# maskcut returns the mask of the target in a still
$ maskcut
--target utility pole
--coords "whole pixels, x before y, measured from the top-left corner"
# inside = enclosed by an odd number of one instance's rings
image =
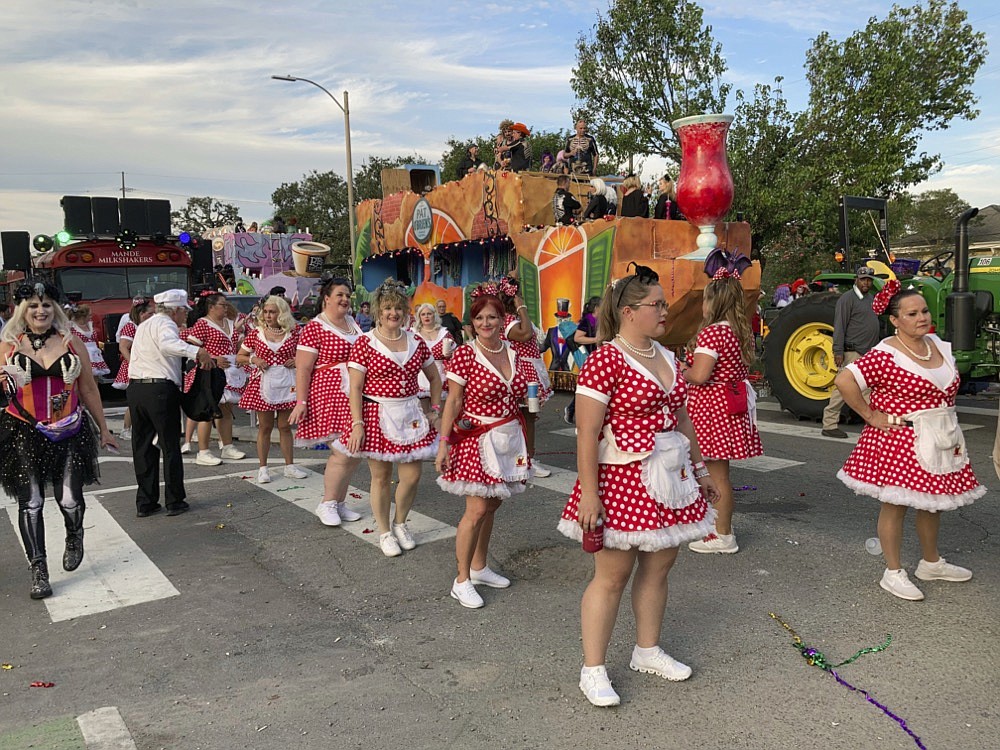
[[[126,198],[125,172],[123,170],[121,173],[121,180],[122,178],[121,186],[122,198]]]

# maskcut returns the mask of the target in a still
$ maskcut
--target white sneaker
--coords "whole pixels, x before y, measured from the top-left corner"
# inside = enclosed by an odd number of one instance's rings
[[[635,646],[630,663],[630,669],[642,673],[655,674],[671,681],[682,681],[691,677],[692,671],[690,667],[675,660],[658,647],[653,655],[643,655],[639,653],[639,648]]]
[[[324,525],[331,526],[340,526],[342,519],[338,512],[337,502],[330,501],[328,502],[321,502],[316,509],[316,514]]]
[[[257,482],[260,484],[266,483],[270,483],[272,480],[271,476],[266,465],[259,468],[257,476]]]
[[[897,570],[892,570],[886,569],[880,582],[880,587],[897,597],[905,600],[914,601],[919,601],[924,599],[924,595],[909,579],[905,570],[901,569]]]
[[[494,588],[506,588],[510,586],[511,582],[509,579],[495,572],[487,566],[480,570],[470,570],[470,579],[475,584],[482,584]]]
[[[385,556],[390,557],[400,556],[402,553],[400,546],[392,532],[387,532],[380,535],[379,542],[380,548]]]
[[[484,602],[470,579],[460,583],[455,579],[450,595],[460,603],[463,607],[470,608],[480,608],[484,606]]]
[[[348,508],[346,502],[338,502],[336,504],[338,513],[341,519],[346,522],[351,522],[361,520],[364,516]]]
[[[209,451],[199,451],[195,460],[196,464],[204,466],[216,466],[222,463],[221,459],[213,454]]]
[[[400,524],[392,523],[392,532],[398,541],[400,547],[404,550],[412,550],[417,546],[415,541],[405,522]]]
[[[532,467],[534,472],[534,476],[541,478],[549,477],[552,473],[550,469],[539,462],[535,461],[532,461]]]
[[[131,440],[132,432],[131,428],[123,428],[119,433],[119,437],[124,440]]]
[[[967,581],[972,578],[972,571],[967,569],[947,562],[942,556],[936,563],[929,563],[921,559],[916,569],[915,574],[917,578],[925,581],[934,580],[940,580],[958,582]]]
[[[709,553],[730,554],[738,552],[739,548],[735,538],[735,534],[724,535],[718,534],[713,532],[701,540],[692,541],[688,546],[689,550],[699,553]]]
[[[299,479],[303,479],[309,476],[308,472],[293,464],[285,466],[283,474],[285,478]]]
[[[601,707],[610,706],[616,706],[620,704],[620,697],[614,689],[603,665],[593,667],[582,667],[579,686],[581,690],[592,705]]]
[[[238,450],[232,444],[222,447],[220,454],[222,458],[232,460],[238,460],[246,457],[246,453]]]
[[[185,442],[181,444],[180,453],[183,454],[187,454],[191,452],[191,442]]]

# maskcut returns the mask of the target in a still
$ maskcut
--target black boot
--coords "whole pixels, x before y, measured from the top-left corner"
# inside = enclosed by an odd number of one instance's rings
[[[79,531],[67,535],[65,550],[63,558],[63,568],[67,571],[72,571],[78,568],[82,561],[84,556],[83,531],[81,528]]]
[[[31,599],[42,599],[52,595],[53,591],[49,583],[49,576],[46,560],[42,559],[31,564],[32,582],[30,593]]]

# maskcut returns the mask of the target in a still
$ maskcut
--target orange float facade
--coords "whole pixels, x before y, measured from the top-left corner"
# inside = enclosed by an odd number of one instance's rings
[[[684,345],[696,331],[701,318],[701,294],[708,280],[703,271],[703,261],[683,258],[697,250],[698,229],[687,222],[613,217],[571,226],[552,226],[555,182],[551,175],[485,170],[438,187],[422,196],[407,192],[361,203],[357,208],[358,237],[353,260],[359,298],[363,298],[388,276],[405,279],[412,289],[414,304],[444,299],[449,310],[460,317],[469,303],[468,292],[479,282],[498,279],[516,266],[531,320],[543,330],[556,324],[556,298],[568,298],[573,319],[579,319],[586,299],[602,295],[608,281],[625,275],[629,261],[648,266],[658,272],[669,306],[665,345]],[[731,222],[718,225],[719,247],[751,255],[751,233],[747,222]],[[761,269],[756,261],[742,278],[749,311],[757,303]],[[586,205],[586,182],[573,184],[570,189]]]

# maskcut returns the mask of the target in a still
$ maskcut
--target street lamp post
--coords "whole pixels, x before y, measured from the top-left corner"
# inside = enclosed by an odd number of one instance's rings
[[[356,237],[356,231],[354,209],[353,169],[352,164],[350,132],[349,105],[348,92],[343,91],[343,104],[328,90],[314,81],[300,77],[272,75],[271,78],[275,80],[297,82],[305,82],[317,87],[327,94],[344,114],[345,128],[347,184],[348,202],[348,213],[350,237],[350,257],[352,258],[355,251]]]

